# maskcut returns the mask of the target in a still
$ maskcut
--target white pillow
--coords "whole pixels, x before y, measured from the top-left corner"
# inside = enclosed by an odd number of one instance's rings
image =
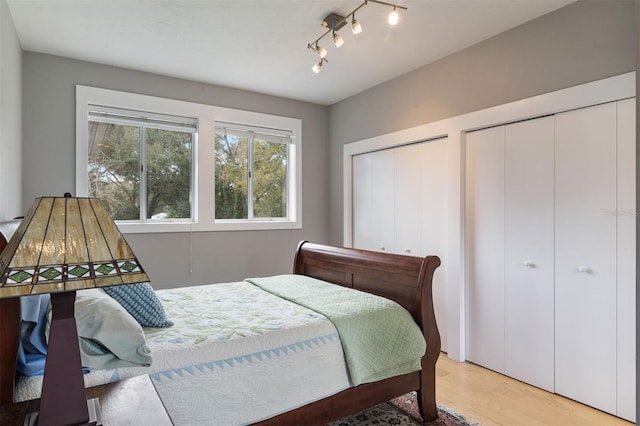
[[[4,221],[0,221],[0,232],[4,237],[8,243],[12,236],[15,232],[22,221],[21,219],[13,219],[15,220]]]
[[[95,369],[112,369],[140,365],[149,366],[153,361],[142,329],[138,322],[116,301],[100,289],[77,290],[75,304],[75,315],[80,345],[80,350],[83,367]]]

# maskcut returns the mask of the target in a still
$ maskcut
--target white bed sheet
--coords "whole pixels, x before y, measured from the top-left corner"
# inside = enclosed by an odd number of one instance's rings
[[[264,291],[247,282],[206,285],[156,291],[174,325],[168,328],[144,329],[153,359],[151,367],[132,367],[109,370],[96,370],[84,375],[87,387],[119,380],[139,375],[149,374],[174,423],[178,425],[230,425],[251,423],[328,396],[350,387],[350,383],[338,334],[332,323],[324,316]],[[39,397],[42,377],[20,377],[16,392],[18,401]]]

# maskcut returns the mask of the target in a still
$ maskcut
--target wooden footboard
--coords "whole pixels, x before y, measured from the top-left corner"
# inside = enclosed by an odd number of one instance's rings
[[[438,418],[435,399],[435,365],[441,349],[441,343],[433,309],[432,280],[435,269],[440,265],[440,259],[436,256],[421,258],[314,244],[302,241],[299,245],[294,259],[293,272],[378,295],[394,300],[410,312],[422,330],[427,344],[426,354],[423,358],[421,371],[351,388],[337,394],[259,423],[276,425],[323,424],[373,406],[414,390],[418,391],[418,402],[421,414],[426,421]]]

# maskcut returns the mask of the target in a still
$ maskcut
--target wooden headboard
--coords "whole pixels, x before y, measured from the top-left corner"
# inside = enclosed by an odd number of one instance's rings
[[[420,326],[431,321],[435,321],[435,317],[431,318],[428,311],[433,309],[432,280],[435,269],[440,265],[440,259],[436,256],[428,256],[424,258],[374,252],[350,248],[327,246],[302,241],[298,246],[294,260],[293,273],[311,276],[329,282],[379,295],[395,301],[409,311]]]

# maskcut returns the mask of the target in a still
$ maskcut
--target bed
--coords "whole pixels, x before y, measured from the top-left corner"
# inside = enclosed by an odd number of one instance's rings
[[[276,424],[323,424],[386,401],[410,391],[417,391],[420,411],[425,420],[432,420],[438,417],[435,400],[435,365],[440,352],[440,339],[434,315],[432,295],[432,276],[441,262],[435,255],[422,258],[387,254],[301,242],[296,251],[293,263],[293,276],[307,277],[377,295],[394,301],[408,311],[426,342],[426,350],[417,365],[420,369],[375,381],[367,380],[355,386],[339,384],[341,379],[328,384],[339,388],[328,390],[324,388],[317,393],[306,397],[305,402],[296,401],[282,405],[267,414],[261,412],[250,420],[242,419],[237,423]],[[20,299],[1,299],[0,307],[0,403],[5,404],[15,400],[15,369],[18,343],[20,336]],[[251,364],[250,359],[242,356],[228,357],[224,355],[218,361],[222,367],[235,358],[237,363]],[[241,381],[247,387],[253,387],[252,378],[267,373],[250,370]],[[168,389],[163,402],[176,399],[171,396],[181,394],[186,388],[180,384],[175,390]],[[162,397],[158,383],[166,378],[168,369],[160,369],[154,382]],[[314,378],[307,378],[299,387],[307,389]],[[134,367],[120,371],[140,370],[142,374],[148,374],[144,368]],[[331,330],[321,328],[319,332],[324,336],[331,336]],[[197,360],[188,365],[202,366],[207,364]],[[290,348],[295,352],[297,347],[285,343],[282,349]],[[6,240],[0,235],[0,248],[4,247]],[[320,327],[326,327],[326,322],[319,321]],[[200,285],[195,291],[204,291]],[[297,338],[300,348],[305,349]],[[309,347],[313,338],[307,340]]]

